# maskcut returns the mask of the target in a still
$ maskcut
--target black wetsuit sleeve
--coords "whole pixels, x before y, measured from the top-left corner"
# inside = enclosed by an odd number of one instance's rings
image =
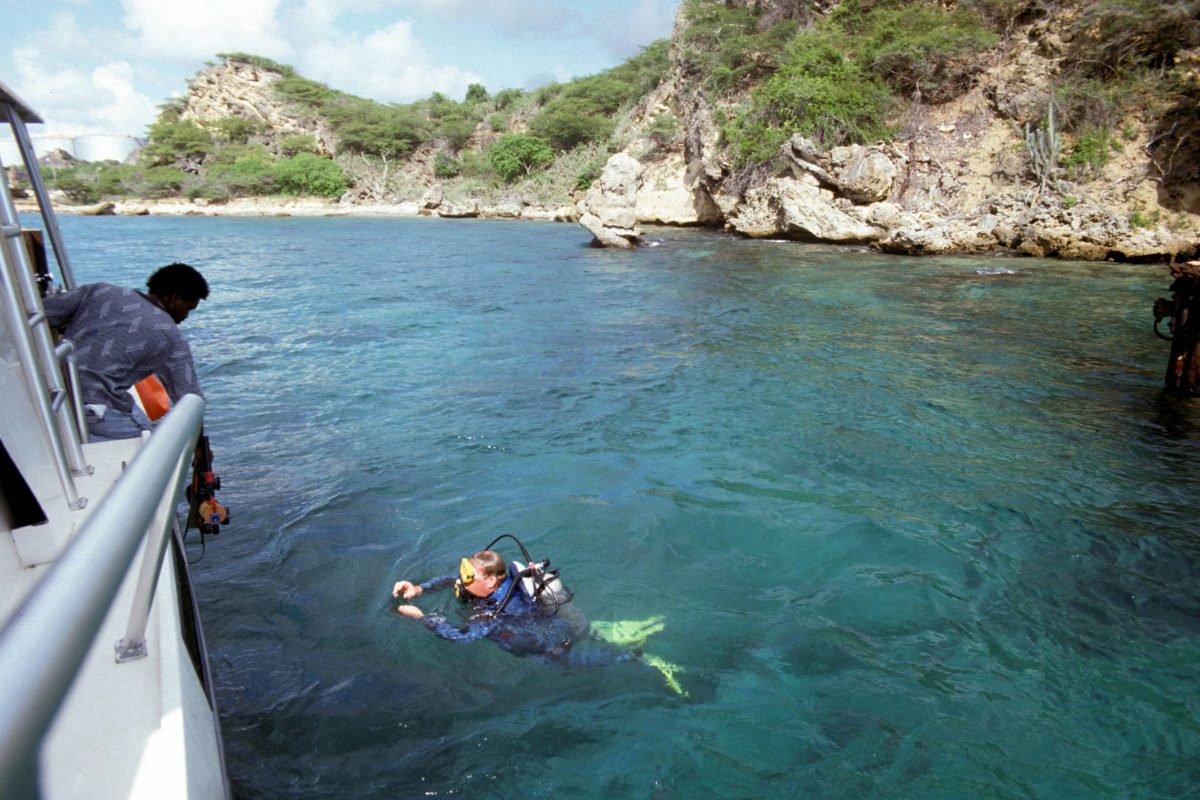
[[[490,620],[472,622],[461,628],[452,624],[439,614],[430,614],[423,617],[421,621],[428,628],[441,638],[451,641],[460,642],[468,642],[486,638],[494,626],[494,621]]]
[[[451,575],[447,575],[433,578],[419,585],[422,593],[441,590],[447,588],[453,584],[456,579]]]

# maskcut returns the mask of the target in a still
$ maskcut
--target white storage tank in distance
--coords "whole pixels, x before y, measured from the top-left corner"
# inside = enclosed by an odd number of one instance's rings
[[[134,137],[126,135],[110,134],[87,134],[74,137],[74,155],[78,160],[87,162],[108,161],[125,162],[133,152],[139,148],[140,144]]]

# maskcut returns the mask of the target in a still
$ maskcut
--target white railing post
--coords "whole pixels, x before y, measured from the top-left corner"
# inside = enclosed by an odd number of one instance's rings
[[[147,655],[146,638],[145,634],[170,530],[178,524],[173,510],[175,505],[175,492],[164,495],[156,514],[164,517],[162,524],[147,532],[139,576],[124,637],[115,644],[116,662],[121,663],[142,658]],[[175,469],[174,486],[181,486],[185,477],[190,453],[183,453]]]

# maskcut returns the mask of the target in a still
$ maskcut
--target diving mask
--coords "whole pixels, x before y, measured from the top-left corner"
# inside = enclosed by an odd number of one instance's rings
[[[475,568],[470,559],[464,557],[460,561],[459,572],[459,576],[454,585],[455,596],[460,599],[464,599],[464,593],[465,587],[473,583],[478,577]]]

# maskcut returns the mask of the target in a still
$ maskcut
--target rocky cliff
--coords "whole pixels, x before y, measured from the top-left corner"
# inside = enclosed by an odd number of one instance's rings
[[[750,90],[717,97],[704,89],[705,76],[684,55],[683,39],[689,24],[681,4],[673,37],[669,75],[620,120],[617,151],[588,192],[533,196],[527,189],[485,187],[439,177],[436,163],[441,143],[424,142],[405,158],[382,165],[346,155],[336,156],[355,183],[341,204],[384,203],[442,216],[518,216],[581,221],[601,246],[629,246],[640,240],[639,224],[715,226],[746,236],[869,245],[888,252],[915,254],[1006,252],[1080,259],[1159,260],[1193,257],[1200,249],[1200,177],[1193,152],[1184,147],[1165,159],[1156,148],[1158,132],[1150,122],[1134,118],[1107,144],[1111,151],[1102,168],[1069,182],[1060,175],[1051,191],[1031,168],[1028,127],[1060,74],[1067,47],[1061,36],[1072,4],[1016,23],[1002,40],[981,54],[969,88],[944,103],[914,103],[905,111],[894,140],[824,148],[797,134],[787,141],[774,159],[747,171],[730,156],[720,125],[745,104]],[[278,155],[287,136],[310,134],[323,154],[339,153],[336,133],[323,119],[272,91],[281,75],[257,65],[227,61],[199,73],[190,86],[181,117],[212,129],[229,116],[261,122],[257,140]],[[762,27],[786,20],[805,27],[837,5],[837,0],[726,0],[756,13]],[[464,147],[479,153],[498,138],[488,123],[480,121]],[[1200,82],[1197,51],[1184,51],[1177,67],[1186,80]],[[667,141],[648,145],[656,119],[675,119],[677,132]],[[508,123],[512,132],[526,132],[528,117],[517,114]]]
[[[1007,252],[1078,259],[1161,260],[1190,256],[1200,249],[1200,206],[1195,171],[1170,179],[1155,161],[1150,145],[1155,132],[1148,124],[1130,124],[1100,173],[1049,192],[1032,176],[1022,126],[1054,81],[1064,52],[1057,34],[1062,21],[1051,15],[1014,31],[1009,38],[981,58],[989,64],[969,91],[947,103],[917,107],[897,140],[823,149],[796,135],[782,149],[775,163],[746,180],[719,145],[721,133],[715,119],[730,109],[713,109],[675,50],[674,68],[668,81],[642,105],[643,120],[665,111],[677,115],[686,134],[669,156],[644,166],[637,192],[638,223],[717,225],[749,237],[781,237],[802,241],[868,244],[893,253],[928,254]],[[741,0],[740,4],[761,12],[763,19],[807,19],[833,4],[778,0]],[[681,8],[673,40],[677,45],[687,24]],[[596,212],[595,203],[583,202],[584,210]],[[1193,52],[1181,60],[1189,64],[1196,60]]]

